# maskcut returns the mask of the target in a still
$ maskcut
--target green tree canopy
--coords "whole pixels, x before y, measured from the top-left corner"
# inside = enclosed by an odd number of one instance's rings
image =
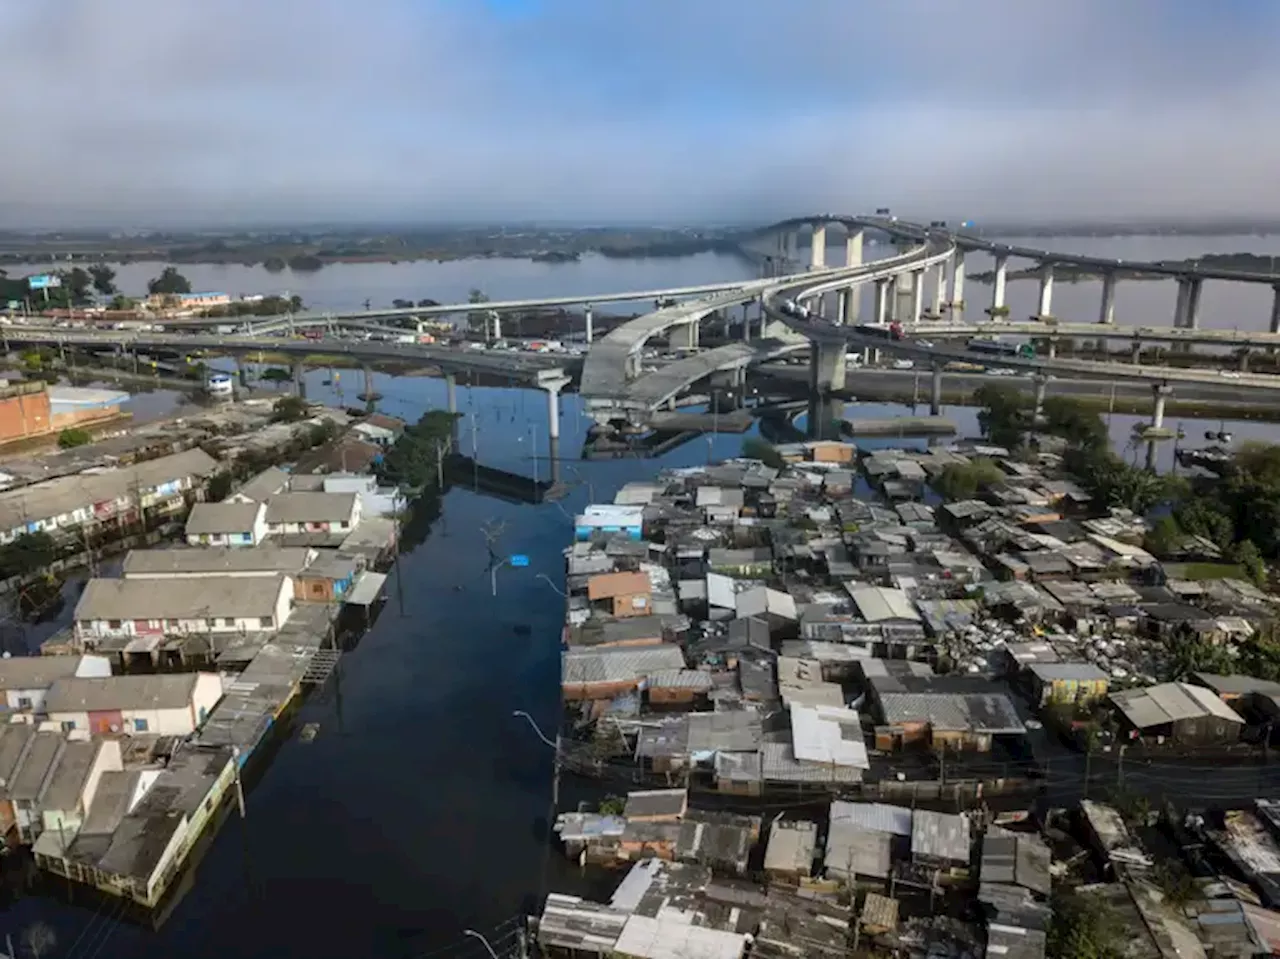
[[[975,403],[979,406],[978,421],[982,433],[996,445],[1012,449],[1023,446],[1026,432],[1030,425],[1030,413],[1027,400],[1018,388],[1002,384],[991,383],[980,386],[974,393]]]
[[[309,406],[306,401],[299,397],[290,395],[282,397],[274,403],[272,417],[273,421],[290,423],[299,421],[306,418],[309,412]]]
[[[110,267],[105,264],[95,264],[90,266],[88,272],[91,278],[93,289],[102,296],[112,296],[118,292],[115,282],[116,272]]]
[[[1001,482],[1005,477],[1004,471],[992,460],[984,458],[977,458],[968,463],[955,463],[947,465],[930,483],[945,500],[961,500],[971,498],[979,491]]]
[[[188,294],[192,292],[192,288],[188,279],[173,266],[166,266],[160,275],[148,282],[148,289],[151,294],[162,294],[167,295]]]

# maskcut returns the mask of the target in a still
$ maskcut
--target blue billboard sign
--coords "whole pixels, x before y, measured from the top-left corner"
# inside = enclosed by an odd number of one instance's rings
[[[57,288],[61,286],[61,278],[55,274],[40,274],[28,276],[28,285],[30,290],[41,290],[53,288]]]
[[[510,557],[510,564],[514,567],[529,567],[529,556],[522,554],[515,554]]]

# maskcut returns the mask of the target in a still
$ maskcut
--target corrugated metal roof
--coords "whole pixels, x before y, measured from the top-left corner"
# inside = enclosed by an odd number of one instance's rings
[[[919,615],[905,593],[900,590],[869,586],[857,586],[853,584],[847,584],[848,591],[862,618],[868,622],[881,622],[886,620],[901,619],[919,621]]]
[[[913,856],[925,856],[934,859],[965,863],[970,861],[970,831],[968,818],[963,815],[951,814],[918,808],[914,814],[911,843]]]
[[[796,871],[807,875],[811,871],[817,839],[817,825],[810,821],[781,820],[773,822],[769,830],[764,865],[765,871]]]
[[[838,822],[851,824],[862,829],[902,836],[912,835],[912,809],[880,803],[862,803],[837,800],[831,803],[830,812],[830,820],[833,825]]]
[[[852,710],[827,706],[813,706],[793,703],[790,707],[793,749],[797,760],[865,769],[870,767],[858,714]]]
[[[652,673],[685,668],[683,652],[678,646],[664,643],[650,646],[636,647],[611,647],[564,651],[562,658],[562,683],[566,685],[626,682],[640,679]]]

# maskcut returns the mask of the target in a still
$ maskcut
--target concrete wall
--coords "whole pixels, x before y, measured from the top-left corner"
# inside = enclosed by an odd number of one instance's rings
[[[47,391],[43,389],[36,391],[22,390],[5,390],[0,396],[0,443],[46,434],[53,428],[53,420]]]

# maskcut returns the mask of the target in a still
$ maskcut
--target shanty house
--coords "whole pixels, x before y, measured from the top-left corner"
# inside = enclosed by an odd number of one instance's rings
[[[1130,739],[1148,739],[1173,742],[1183,745],[1225,745],[1237,742],[1245,724],[1244,719],[1209,689],[1185,683],[1165,683],[1159,685],[1113,693],[1110,698],[1121,719],[1122,728]]]
[[[622,693],[637,689],[649,675],[675,669],[684,669],[683,651],[676,645],[663,643],[647,646],[601,647],[566,650],[562,655],[562,690],[565,700],[598,699],[611,699]]]
[[[87,645],[113,638],[133,638],[195,633],[242,633],[279,630],[288,619],[294,604],[294,587],[290,576],[278,575],[271,578],[214,577],[173,580],[160,589],[148,579],[90,579],[73,613],[76,637]]]
[[[587,582],[589,603],[602,603],[609,613],[617,618],[648,615],[652,612],[652,588],[648,576],[641,572],[616,572],[593,575]]]
[[[257,546],[267,535],[266,507],[259,503],[241,503],[221,502],[217,503],[196,503],[188,516],[185,531],[187,542],[194,546]]]
[[[123,770],[121,747],[118,739],[105,738],[88,741],[74,741],[66,743],[39,804],[41,833],[33,848],[35,855],[61,859],[80,828],[94,799],[103,773]]]
[[[68,655],[64,656],[33,656],[0,658],[0,692],[3,696],[3,703],[9,710],[42,713],[47,690],[59,679],[74,677],[103,677],[112,675],[108,657]]]
[[[357,493],[289,492],[276,494],[268,498],[266,505],[267,532],[272,535],[312,533],[350,532],[359,521],[361,514],[361,500]]]
[[[173,673],[169,674],[136,674],[94,679],[63,679],[54,684],[46,698],[46,710],[50,720],[61,724],[65,730],[86,730],[96,735],[145,734],[186,736],[200,726],[222,696],[222,681],[216,673]]]
[[[1109,677],[1098,667],[1091,663],[1034,662],[1027,666],[1027,676],[1032,692],[1033,700],[1042,706],[1052,704],[1085,704],[1105,698],[1109,687]]]

